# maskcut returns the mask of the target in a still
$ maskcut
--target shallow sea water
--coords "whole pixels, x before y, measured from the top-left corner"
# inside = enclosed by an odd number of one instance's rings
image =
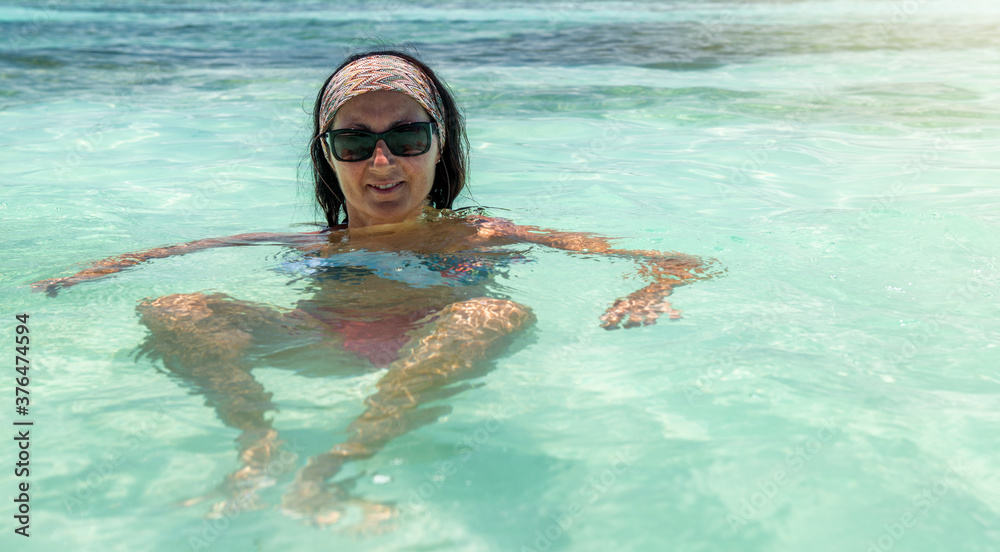
[[[17,312],[31,315],[31,538],[13,535],[14,441],[2,447],[3,550],[359,550],[992,551],[1000,549],[1000,318],[998,314],[1000,227],[1000,5],[986,1],[814,1],[795,2],[523,2],[406,4],[401,2],[93,2],[0,2],[0,291],[9,358]],[[474,389],[449,399],[451,414],[394,442],[342,476],[358,476],[357,495],[397,503],[406,514],[393,530],[377,535],[314,529],[271,508],[213,522],[203,519],[207,505],[179,509],[172,503],[208,492],[236,465],[234,437],[206,406],[135,351],[145,336],[134,309],[142,298],[207,289],[287,307],[303,293],[279,268],[284,256],[276,247],[233,248],[162,260],[49,298],[29,292],[27,282],[69,274],[95,259],[165,244],[250,231],[289,231],[316,219],[304,184],[298,181],[315,90],[349,48],[382,40],[412,42],[451,84],[466,111],[474,158],[470,199],[520,223],[614,236],[629,248],[672,250],[716,259],[725,276],[677,289],[673,303],[685,317],[638,329],[608,332],[597,321],[610,302],[640,286],[629,263],[534,249],[536,262],[513,266],[494,289],[534,308],[539,323]],[[265,366],[255,372],[280,405],[275,424],[303,460],[337,442],[379,376],[308,378]],[[13,371],[7,370],[0,419],[14,422]],[[289,476],[263,494],[276,504]]]

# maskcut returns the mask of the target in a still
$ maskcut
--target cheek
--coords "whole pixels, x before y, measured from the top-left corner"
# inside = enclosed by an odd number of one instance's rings
[[[429,157],[428,160],[421,164],[421,169],[424,174],[428,184],[432,186],[434,181],[437,165],[436,161],[434,157]]]
[[[338,184],[342,193],[349,194],[352,189],[352,183],[357,182],[359,179],[356,168],[347,163],[333,162],[330,165],[337,179]]]
[[[429,153],[434,155],[428,155],[427,165],[431,175],[431,180],[433,180],[435,171],[438,169],[442,158],[442,151],[436,138],[435,140],[435,146]]]
[[[339,164],[329,153],[324,143],[321,149],[323,156],[323,160],[329,169],[336,177],[338,182],[342,180],[342,175],[343,171]]]

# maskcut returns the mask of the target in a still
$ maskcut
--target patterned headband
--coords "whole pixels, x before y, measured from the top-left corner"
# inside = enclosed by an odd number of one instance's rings
[[[323,93],[320,110],[320,131],[325,131],[333,120],[338,109],[351,98],[371,91],[394,91],[401,92],[412,98],[426,110],[437,124],[442,148],[445,140],[445,126],[443,116],[443,102],[432,81],[419,68],[402,58],[390,55],[372,55],[351,62],[333,76]]]

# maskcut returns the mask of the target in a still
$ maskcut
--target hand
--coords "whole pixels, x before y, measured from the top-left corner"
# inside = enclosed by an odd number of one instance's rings
[[[91,274],[85,271],[72,276],[48,279],[29,284],[34,292],[43,292],[50,297],[56,297],[58,292],[63,289],[73,286],[85,281],[103,276],[105,274]]]
[[[601,317],[601,326],[608,330],[617,329],[621,326],[626,329],[643,325],[652,325],[663,314],[667,314],[670,319],[681,319],[681,311],[674,309],[666,299],[670,292],[670,287],[655,284],[651,285],[616,301]]]
[[[170,255],[170,248],[159,248],[137,253],[122,255],[101,260],[93,263],[90,267],[80,271],[71,276],[44,280],[32,283],[30,287],[36,292],[44,292],[51,297],[55,297],[60,289],[72,286],[82,282],[114,274],[152,258],[166,257]],[[191,249],[190,245],[174,246],[174,249]]]
[[[88,280],[101,277],[118,272],[122,269],[114,265],[110,267],[95,266],[68,277],[54,278],[31,283],[30,286],[34,292],[45,292],[48,297],[55,297],[61,289],[67,288]]]
[[[55,297],[60,289],[71,286],[75,284],[72,277],[64,277],[62,278],[58,278],[48,279],[31,283],[30,286],[34,292],[43,292],[50,297]]]

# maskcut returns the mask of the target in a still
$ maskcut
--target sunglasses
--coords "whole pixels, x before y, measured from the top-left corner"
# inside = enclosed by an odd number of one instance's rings
[[[421,155],[429,151],[432,140],[432,132],[435,122],[418,122],[401,125],[381,133],[376,133],[355,129],[342,129],[329,131],[321,135],[327,145],[329,150],[337,160],[345,162],[362,161],[371,157],[379,140],[383,140],[390,152],[396,156],[408,157]]]

